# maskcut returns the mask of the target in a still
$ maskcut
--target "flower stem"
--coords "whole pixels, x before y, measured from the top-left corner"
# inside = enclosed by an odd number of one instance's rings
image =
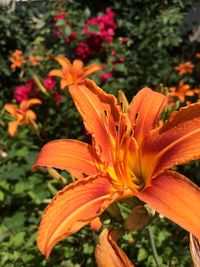
[[[153,254],[154,259],[156,263],[157,267],[158,267],[162,266],[160,264],[158,253],[156,247],[154,238],[152,229],[150,225],[147,227],[148,230],[150,241]]]

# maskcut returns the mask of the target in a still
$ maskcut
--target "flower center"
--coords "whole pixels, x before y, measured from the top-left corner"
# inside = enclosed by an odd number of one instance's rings
[[[112,166],[108,166],[106,169],[113,181],[114,186],[117,190],[122,191],[129,189],[135,192],[141,191],[145,185],[145,182],[142,176],[140,162],[139,158],[138,145],[136,141],[133,136],[133,131],[129,120],[125,114],[121,112],[119,122],[116,126],[115,131],[115,137],[110,136],[111,141],[112,153]]]

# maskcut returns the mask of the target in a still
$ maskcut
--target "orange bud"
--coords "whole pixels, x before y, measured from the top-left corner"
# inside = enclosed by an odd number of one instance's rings
[[[194,236],[190,233],[190,248],[193,264],[194,267],[199,267],[200,265],[200,241]]]
[[[126,230],[131,231],[136,231],[142,228],[148,224],[150,220],[151,217],[147,209],[142,205],[135,207],[129,215],[124,222],[123,226]]]

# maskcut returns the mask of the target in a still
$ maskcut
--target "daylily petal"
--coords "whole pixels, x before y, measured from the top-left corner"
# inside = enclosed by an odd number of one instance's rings
[[[194,236],[190,233],[190,248],[193,264],[194,267],[199,267],[200,265],[200,241]]]
[[[151,134],[149,138],[146,138],[142,152],[145,158],[144,160],[151,162],[155,165],[154,168],[154,175],[155,175],[162,171],[171,167],[179,164],[183,164],[200,157],[200,103],[196,103],[189,106],[180,109],[180,111],[176,112],[172,115],[167,123],[163,125],[160,129],[156,130]],[[150,163],[148,168],[153,168]],[[156,160],[152,160],[154,156]]]
[[[56,56],[55,59],[63,68],[63,69],[67,69],[70,65],[71,67],[71,64],[69,60],[65,57],[61,56]]]
[[[94,176],[76,182],[68,186],[66,186],[63,190],[59,191],[45,210],[43,214],[39,229],[37,241],[40,251],[48,257],[52,249],[59,241],[72,234],[76,232],[84,226],[100,215],[105,209],[109,205],[114,201],[114,196],[111,192],[112,185],[111,184],[109,178],[101,176]]]
[[[83,178],[90,175],[97,174],[98,172],[95,163],[96,159],[97,161],[95,150],[93,147],[85,143],[75,140],[61,139],[50,142],[43,146],[43,147],[39,154],[34,167],[39,166],[43,166],[56,168],[67,171],[77,178]]]
[[[95,252],[95,256],[98,267],[132,267],[134,266],[123,251],[118,246],[115,241],[116,238],[111,235],[116,235],[115,230],[105,228],[102,232],[99,237],[99,242],[96,248]]]
[[[153,208],[160,213],[173,221],[178,224],[183,228],[190,232],[198,238],[200,238],[200,189],[193,183],[188,179],[182,175],[173,171],[168,171],[155,178],[151,182],[151,186],[147,187],[143,191],[139,192],[137,196],[143,201],[149,204]]]
[[[83,119],[86,128],[89,133],[93,134],[95,140],[95,144],[97,148],[101,147],[102,158],[111,161],[112,156],[111,155],[112,149],[110,149],[112,140],[114,141],[115,131],[116,124],[119,119],[119,111],[116,98],[112,95],[106,93],[101,89],[92,81],[86,78],[83,83],[76,85],[70,85],[69,90],[75,103],[77,108]]]
[[[5,110],[10,113],[12,117],[17,118],[18,109],[15,105],[11,104],[6,104],[5,106]]]
[[[69,77],[66,81],[66,79],[61,79],[60,84],[60,86],[62,90],[67,86],[70,84],[70,80]]]
[[[63,71],[61,70],[54,69],[52,70],[47,74],[50,76],[57,76],[61,78],[63,77]]]
[[[29,110],[26,111],[26,122],[29,122],[29,120],[36,120],[36,115],[34,111],[33,113],[33,111],[29,109]]]
[[[141,142],[144,137],[148,134],[150,130],[156,127],[161,113],[163,110],[167,102],[167,97],[166,97],[162,94],[155,92],[148,88],[144,88],[135,96],[130,104],[128,111],[129,118],[132,125],[136,123],[134,136],[138,142],[139,143]]]
[[[96,64],[93,64],[84,68],[84,77],[85,77],[101,69],[100,65]]]
[[[42,103],[41,100],[37,99],[38,98],[34,98],[32,99],[26,100],[21,102],[19,107],[20,107],[21,110],[25,111],[32,105],[41,104]]]
[[[11,121],[13,122],[9,122],[8,125],[8,132],[10,136],[15,136],[17,131],[17,129],[19,125],[18,121]]]
[[[83,68],[83,62],[80,60],[75,59],[73,62],[73,66],[72,64],[73,68],[73,72],[78,73],[82,72]]]

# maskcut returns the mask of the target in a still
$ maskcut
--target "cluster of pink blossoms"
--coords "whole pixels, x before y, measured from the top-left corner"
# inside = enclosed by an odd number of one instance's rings
[[[94,57],[94,53],[101,54],[105,51],[104,44],[108,44],[108,45],[112,44],[114,35],[115,35],[115,31],[117,27],[115,20],[116,15],[111,8],[107,8],[104,14],[98,16],[90,19],[86,22],[83,28],[83,33],[85,37],[78,45],[75,50],[76,57],[80,59],[85,62]],[[111,69],[110,71],[102,73],[100,76],[103,83],[109,79],[113,77],[115,70],[115,64],[124,62],[125,61],[124,57],[117,55],[116,51],[112,49],[111,55],[117,57],[110,63]],[[57,21],[66,19],[68,15],[67,13],[59,11],[57,15],[53,20],[55,24],[55,28],[58,30],[54,33],[58,36],[61,36],[61,29],[58,28],[56,24]],[[77,36],[76,32],[72,31],[70,35],[64,40],[67,45],[72,41],[77,40]],[[121,38],[123,42],[127,42],[126,38]],[[66,22],[66,24],[71,26],[71,22]],[[102,70],[104,70],[104,66],[102,66]]]
[[[78,57],[84,61],[86,61],[92,56],[94,52],[102,53],[104,49],[103,48],[103,43],[111,44],[113,40],[113,37],[115,33],[115,28],[116,30],[117,26],[114,20],[115,16],[116,16],[114,12],[109,8],[108,9],[107,7],[105,15],[100,15],[95,18],[92,18],[88,20],[83,29],[83,33],[87,36],[85,40],[79,43],[78,48],[77,46],[76,53],[77,57]],[[91,26],[96,26],[98,30],[96,31],[91,30]]]
[[[36,89],[35,84],[33,80],[29,80],[25,83],[27,84],[16,86],[14,92],[14,99],[19,103],[20,103],[25,100],[27,100],[32,97],[37,97],[38,93]]]
[[[19,103],[20,103],[25,100],[27,100],[31,98],[39,98],[39,93],[37,90],[36,84],[35,84],[34,80],[28,80],[25,84],[21,85],[15,87],[14,94],[14,99]],[[54,89],[56,86],[56,82],[53,77],[49,76],[48,76],[44,79],[43,83],[44,87],[48,90],[51,91],[55,101],[55,105],[58,106],[59,106],[61,101],[64,96],[55,91]]]

